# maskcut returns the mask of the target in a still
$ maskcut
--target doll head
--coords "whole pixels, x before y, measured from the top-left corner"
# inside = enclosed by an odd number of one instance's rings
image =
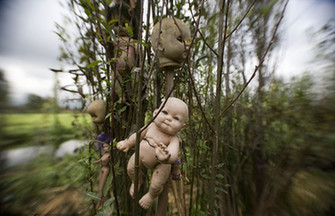
[[[91,116],[92,117],[92,121],[97,124],[102,124],[104,121],[106,113],[106,105],[105,101],[101,100],[95,100],[88,106],[87,111]]]
[[[163,108],[154,121],[154,122],[159,129],[163,132],[169,135],[174,135],[176,134],[185,127],[185,123],[187,119],[188,113],[188,108],[186,104],[181,100],[177,98],[171,97],[170,97]],[[158,114],[159,109],[154,110],[154,115]]]
[[[182,64],[186,57],[186,53],[189,47],[191,40],[191,35],[189,27],[182,21],[176,18],[166,18],[161,20],[161,30],[159,35],[160,22],[156,23],[153,29],[151,43],[152,41],[152,46],[154,51],[158,50],[157,51],[157,55],[159,59],[160,68],[173,67],[177,68],[182,66]]]
[[[107,153],[110,151],[110,145],[106,143],[104,143],[103,146],[103,150],[106,154]]]
[[[119,2],[121,3],[112,3],[107,12],[108,21],[112,21],[113,23],[112,28],[117,36],[126,36],[130,37],[130,33],[129,30],[131,29],[133,33],[133,38],[137,38],[138,30],[138,22],[136,17],[132,13],[132,6],[123,1]],[[135,3],[131,3],[132,5]]]

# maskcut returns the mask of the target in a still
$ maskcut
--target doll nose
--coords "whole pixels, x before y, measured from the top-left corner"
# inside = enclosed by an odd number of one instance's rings
[[[173,118],[169,115],[167,115],[166,119],[169,121],[173,120],[171,119]]]

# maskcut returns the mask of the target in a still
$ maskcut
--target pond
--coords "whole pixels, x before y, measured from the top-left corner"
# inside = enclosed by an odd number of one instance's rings
[[[60,145],[58,149],[55,152],[53,147],[51,146],[36,146],[19,148],[17,149],[7,150],[0,153],[0,158],[2,163],[4,167],[10,167],[18,165],[21,165],[28,162],[41,155],[44,154],[50,153],[50,155],[54,154],[55,157],[62,157],[67,154],[72,154],[76,151],[75,150],[85,145],[89,141],[77,140],[68,140]]]

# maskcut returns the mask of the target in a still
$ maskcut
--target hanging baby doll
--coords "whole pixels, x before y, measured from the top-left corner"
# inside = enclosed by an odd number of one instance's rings
[[[91,116],[93,124],[94,122],[96,125],[100,125],[104,123],[105,121],[106,112],[107,106],[105,101],[103,100],[95,100],[88,106],[87,111]],[[98,143],[97,141],[97,143],[99,151],[102,147],[104,142],[105,143],[109,143],[110,141],[110,133],[102,133],[97,136]]]
[[[149,191],[139,200],[139,204],[142,208],[147,209],[152,205],[154,200],[159,196],[163,189],[164,185],[168,180],[171,170],[171,165],[178,159],[179,145],[179,140],[177,133],[185,127],[185,123],[188,115],[188,107],[183,101],[177,98],[172,97],[168,98],[166,103],[161,105],[162,110],[159,112],[160,109],[156,109],[152,115],[158,115],[153,122],[144,130],[142,132],[140,136],[140,142],[139,165],[140,169],[144,167],[149,169],[153,169],[153,173],[151,179]],[[135,178],[135,154],[133,154],[128,163],[127,171],[132,183],[130,190],[130,194],[133,198],[135,188],[134,184]],[[130,148],[136,144],[136,132],[127,139],[118,142],[117,147],[120,150],[127,152]],[[142,176],[140,171],[139,174],[139,188],[142,183]]]
[[[100,197],[100,201],[98,203],[97,208],[98,208],[103,205],[104,201],[104,192],[103,194],[105,184],[110,171],[110,160],[111,162],[110,148],[109,144],[105,143],[104,145],[103,143],[103,149],[104,153],[100,159],[98,160],[93,162],[94,164],[101,163],[102,166],[100,170],[99,179],[99,186],[98,193]]]
[[[111,154],[110,156],[110,148],[108,143],[110,142],[110,134],[108,133],[102,133],[97,136],[98,143],[97,141],[99,152],[102,147],[104,152],[104,153],[99,160],[92,162],[96,164],[101,162],[102,166],[100,172],[98,182],[99,180],[99,186],[98,193],[100,197],[100,201],[98,203],[97,208],[101,207],[103,205],[104,199],[104,193],[103,195],[104,186],[106,182],[109,172],[110,167],[109,166]],[[87,111],[91,116],[92,118],[92,122],[98,125],[105,123],[106,109],[107,106],[105,101],[101,100],[95,100],[88,106]]]
[[[124,77],[128,73],[130,72],[132,68],[136,65],[135,58],[135,45],[133,39],[137,39],[137,20],[133,12],[135,5],[136,0],[124,1],[114,0],[109,10],[108,18],[114,22],[112,28],[116,36],[116,41],[114,41],[114,55],[117,59],[116,68],[119,73]],[[114,21],[117,20],[117,22]]]

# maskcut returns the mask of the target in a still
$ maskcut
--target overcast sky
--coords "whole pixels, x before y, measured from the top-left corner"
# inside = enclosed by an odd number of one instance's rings
[[[55,30],[55,22],[61,23],[64,11],[64,9],[59,5],[59,1],[66,2],[66,0],[0,0],[0,69],[5,70],[5,76],[10,85],[10,89],[12,101],[16,104],[23,103],[27,94],[31,93],[43,96],[52,96],[52,89],[54,85],[54,74],[47,68],[58,68],[61,66],[57,61],[60,41],[54,32]],[[311,53],[312,49],[311,42],[305,31],[312,27],[316,30],[328,21],[331,17],[335,17],[335,0],[290,0],[285,18],[281,29],[287,29],[283,35],[283,41],[279,53],[281,61],[279,71],[281,76],[288,77],[299,74],[306,70],[312,57]]]

